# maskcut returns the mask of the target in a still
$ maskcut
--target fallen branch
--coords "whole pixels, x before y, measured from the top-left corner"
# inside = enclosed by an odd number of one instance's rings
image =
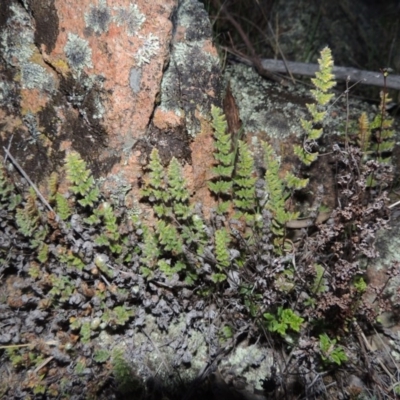
[[[357,82],[368,85],[383,87],[384,85],[384,77],[383,72],[366,71],[348,67],[340,67],[336,66],[332,68],[336,80],[348,80],[351,82]],[[319,70],[318,64],[285,61],[287,62],[285,63],[281,60],[265,59],[261,59],[261,64],[264,69],[274,73],[289,73],[296,75],[311,76],[315,76],[315,72]],[[386,88],[391,89],[400,90],[400,75],[389,75],[386,78]],[[250,58],[246,58],[226,48],[223,48],[233,54],[241,62],[256,67]]]
[[[352,82],[359,82],[364,84],[383,87],[384,83],[384,77],[382,72],[376,72],[360,70],[349,67],[339,67],[335,66],[332,70],[336,80],[348,80]],[[296,62],[288,62],[287,60],[286,64],[292,74],[295,74],[307,76],[315,76],[315,72],[319,71],[319,66],[316,64],[312,64]],[[261,63],[264,68],[272,72],[287,73],[287,71],[284,62],[280,60],[262,59]],[[389,75],[386,78],[386,87],[392,89],[400,90],[400,75]]]

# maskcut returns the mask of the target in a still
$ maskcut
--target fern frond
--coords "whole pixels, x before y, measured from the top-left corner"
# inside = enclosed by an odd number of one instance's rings
[[[334,76],[332,73],[333,67],[333,60],[330,49],[326,47],[320,53],[321,56],[319,60],[319,69],[312,81],[315,88],[310,91],[315,101],[313,104],[307,104],[307,108],[310,114],[311,118],[310,120],[301,119],[301,124],[306,134],[303,147],[310,150],[317,140],[322,136],[324,130],[320,126],[323,122],[327,112],[325,108],[335,94],[328,92],[335,85]],[[308,166],[317,159],[318,153],[311,153],[300,148],[297,144],[294,149],[294,152],[304,164]]]
[[[230,236],[226,229],[223,228],[215,231],[215,254],[217,261],[217,268],[221,271],[230,266],[230,258],[228,248],[230,241]]]
[[[227,125],[226,119],[222,111],[219,107],[212,105],[211,109],[212,121],[212,126],[215,132],[215,137],[220,137],[225,134],[226,131],[228,126]]]
[[[157,261],[161,254],[156,236],[152,233],[148,227],[143,226],[143,244],[141,248],[142,255],[141,256],[141,263],[143,263],[146,268],[152,269],[156,265]]]
[[[358,142],[360,149],[362,153],[366,153],[368,150],[370,144],[371,134],[370,126],[367,115],[364,111],[360,116],[358,121],[359,125],[358,136]]]
[[[64,221],[68,219],[71,216],[72,212],[67,199],[62,195],[60,193],[56,193],[55,197],[56,205],[56,209],[57,213],[62,220]]]
[[[181,165],[175,157],[173,157],[169,165],[168,170],[168,192],[169,190],[172,205],[172,209],[175,216],[179,220],[184,220],[188,219],[191,214],[191,209],[188,202],[190,195],[189,191],[187,187],[186,180],[184,179]]]
[[[302,162],[304,165],[308,166],[318,158],[318,154],[317,152],[313,153],[306,152],[303,147],[298,145],[294,145],[293,148],[294,153]]]
[[[58,187],[58,175],[56,172],[52,172],[48,180],[48,184],[49,198],[50,200],[54,200],[57,193]]]
[[[269,198],[266,207],[273,213],[273,219],[271,229],[274,234],[279,236],[283,235],[285,223],[293,219],[298,219],[298,213],[294,213],[286,212],[285,208],[285,204],[288,194],[285,190],[285,185],[283,181],[279,176],[279,171],[280,165],[274,152],[271,145],[267,143],[262,143],[264,150],[264,157],[266,169],[265,179],[266,183],[266,189],[269,195]]]
[[[175,255],[182,254],[183,250],[183,244],[181,239],[175,226],[164,221],[161,220],[156,222],[156,232],[160,243],[163,247],[165,251],[170,251]]]
[[[232,150],[232,139],[230,134],[225,133],[227,129],[227,125],[225,117],[219,108],[212,106],[211,114],[213,119],[212,124],[214,131],[214,136],[215,140],[214,144],[215,150],[214,154],[215,166],[211,169],[215,176],[213,182],[209,182],[208,185],[209,189],[220,199],[220,196],[231,197],[232,181],[232,175],[234,168],[234,160],[235,156]],[[220,214],[225,212],[230,207],[219,204],[217,208],[217,213]]]
[[[286,172],[285,178],[286,186],[291,189],[298,190],[304,188],[308,185],[309,179],[303,179],[299,178],[290,172]]]
[[[238,216],[243,215],[247,223],[251,223],[254,219],[256,203],[255,186],[257,180],[254,176],[254,162],[253,157],[246,143],[239,140],[238,143],[238,161],[236,167],[236,172],[234,180],[233,202],[235,207],[239,210]]]
[[[24,236],[29,237],[33,237],[34,233],[38,227],[39,223],[39,213],[36,202],[37,196],[35,191],[31,188],[30,188],[24,208],[20,209],[17,209],[16,216],[16,221],[20,231]]]
[[[83,206],[88,206],[93,207],[95,202],[97,202],[99,197],[99,190],[96,185],[93,177],[85,162],[77,152],[72,152],[67,155],[65,165],[66,165],[67,179],[71,185],[70,189],[73,193],[78,194],[83,197],[77,201]]]

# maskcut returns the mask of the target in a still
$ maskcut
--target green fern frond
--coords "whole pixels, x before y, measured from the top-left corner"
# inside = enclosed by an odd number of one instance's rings
[[[151,232],[149,228],[143,225],[143,244],[141,248],[141,263],[146,267],[152,269],[156,264],[161,254],[157,239],[153,232]]]
[[[215,231],[215,254],[217,261],[217,268],[221,271],[230,266],[230,257],[228,249],[228,246],[230,242],[230,236],[226,229],[224,228]]]
[[[308,166],[318,158],[318,152],[312,153],[305,151],[303,147],[298,145],[293,145],[293,149],[294,153],[302,162],[304,164]]]
[[[255,192],[255,185],[257,180],[254,176],[254,161],[253,156],[250,151],[247,144],[245,142],[238,140],[238,159],[234,181],[233,202],[235,207],[238,211],[236,217],[239,218],[243,216],[246,222],[250,224],[254,222],[255,216],[256,199]]]
[[[72,212],[68,201],[64,196],[59,193],[56,193],[55,197],[56,205],[56,210],[59,217],[64,221],[68,219],[71,216]]]
[[[214,193],[219,195],[222,194],[226,194],[230,192],[232,188],[232,181],[217,181],[215,182],[209,182],[208,185],[210,190]]]
[[[168,192],[169,190],[172,205],[172,209],[175,216],[178,220],[186,220],[190,217],[192,212],[188,202],[190,195],[189,191],[187,187],[186,181],[183,176],[182,168],[180,164],[177,159],[173,157],[169,165],[168,170]]]
[[[37,196],[34,190],[30,188],[24,208],[20,209],[17,209],[16,216],[16,222],[18,226],[20,231],[24,236],[28,237],[32,237],[39,225],[39,214],[36,202]]]
[[[6,209],[9,211],[13,211],[22,201],[22,196],[16,193],[15,187],[9,180],[3,166],[0,166],[0,210]]]
[[[201,256],[204,254],[204,250],[207,243],[206,227],[204,223],[198,215],[194,214],[191,217],[191,225],[183,225],[182,228],[181,236],[185,243],[188,247],[194,246],[196,249],[196,253]]]
[[[227,129],[227,125],[225,117],[219,108],[212,106],[211,112],[213,119],[212,124],[214,131],[214,136],[215,140],[214,144],[215,150],[214,155],[215,165],[212,169],[212,171],[215,176],[213,182],[209,182],[208,185],[211,192],[218,196],[219,200],[221,200],[221,196],[230,197],[232,189],[232,175],[234,168],[234,160],[235,156],[232,150],[232,139],[230,134],[226,133]],[[219,204],[217,211],[218,214],[223,214],[230,207],[228,206]]]
[[[93,207],[94,203],[98,201],[99,195],[99,190],[90,171],[87,167],[86,163],[77,152],[72,152],[67,155],[65,164],[66,166],[67,178],[71,185],[70,190],[75,194],[79,194],[82,198],[77,201],[83,206],[88,206]]]
[[[303,179],[299,178],[292,173],[291,172],[287,172],[285,176],[285,178],[286,186],[290,189],[299,190],[304,188],[308,185],[309,181],[309,179]]]
[[[48,180],[48,185],[47,183],[49,194],[49,201],[54,200],[57,193],[58,187],[58,175],[56,172],[52,172]]]
[[[212,105],[211,109],[212,121],[212,126],[214,130],[215,134],[216,137],[219,143],[220,146],[222,142],[226,145],[228,142],[229,144],[229,139],[230,135],[227,135],[226,132],[228,127],[225,116],[220,108],[213,105]],[[225,153],[226,153],[231,150],[230,149],[229,147]]]
[[[332,74],[334,64],[332,55],[331,50],[326,46],[321,52],[318,60],[319,66],[319,71],[316,72],[316,77],[312,79],[312,83],[313,83],[316,89],[311,91],[311,92],[318,105],[324,106],[332,99],[333,95],[332,93],[328,93],[336,84],[333,73]]]
[[[289,195],[285,190],[285,185],[283,180],[279,176],[279,171],[280,165],[274,152],[270,144],[266,143],[263,143],[264,153],[264,157],[266,169],[265,179],[266,183],[266,189],[269,196],[266,206],[273,214],[273,219],[271,229],[274,234],[280,236],[284,235],[284,226],[286,222],[298,218],[298,213],[294,213],[286,212],[285,207],[285,203]]]
[[[167,205],[170,200],[170,193],[167,189],[166,179],[166,173],[162,165],[158,150],[154,147],[150,155],[150,162],[147,167],[149,171],[148,177],[146,179],[144,189],[141,190],[141,195],[149,200],[153,205],[153,209],[158,217],[168,216],[171,215],[171,208],[167,206]]]
[[[175,226],[164,221],[162,220],[156,222],[156,231],[158,238],[159,242],[163,247],[165,251],[171,252],[175,255],[182,254],[183,250],[183,244],[181,239]]]
[[[323,130],[321,126],[326,116],[326,107],[331,100],[334,94],[329,92],[335,84],[334,77],[332,73],[333,67],[333,58],[330,50],[327,46],[320,53],[321,56],[319,60],[319,70],[316,74],[316,77],[311,80],[315,88],[310,91],[315,101],[313,104],[307,104],[307,108],[310,114],[311,118],[310,120],[301,119],[301,124],[306,134],[304,142],[304,148],[298,145],[294,146],[294,152],[304,164],[308,166],[317,159],[318,153],[312,153],[304,149],[310,149],[315,145],[315,141],[319,139],[323,134]]]

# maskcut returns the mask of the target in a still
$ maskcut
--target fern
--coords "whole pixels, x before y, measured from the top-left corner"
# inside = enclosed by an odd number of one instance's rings
[[[217,262],[217,267],[221,272],[230,266],[230,257],[229,253],[228,246],[230,242],[230,236],[226,229],[224,228],[215,231],[215,254]]]
[[[103,233],[96,238],[95,243],[101,246],[106,246],[110,249],[112,253],[116,254],[120,254],[122,250],[122,246],[119,244],[121,240],[121,236],[119,232],[119,226],[115,215],[112,207],[108,202],[104,202],[99,209],[98,212],[92,215],[96,217],[98,216],[102,218],[104,226],[102,227]]]
[[[98,201],[99,195],[99,190],[95,183],[90,171],[87,167],[86,162],[81,159],[80,155],[76,152],[72,152],[67,155],[65,166],[66,164],[67,180],[71,183],[70,190],[75,194],[79,194],[81,198],[77,201],[84,207],[87,206],[93,207],[94,203]]]
[[[148,227],[143,227],[143,243],[141,249],[141,263],[144,264],[141,268],[147,268],[149,271],[152,270],[157,263],[157,261],[161,253],[160,249],[158,245],[158,242],[155,236]]]
[[[171,214],[171,209],[167,205],[170,199],[170,197],[165,180],[165,172],[157,149],[154,147],[150,155],[150,162],[147,168],[150,172],[145,180],[145,187],[142,189],[141,194],[144,198],[148,198],[149,202],[153,204],[153,208],[157,217],[170,216]]]
[[[376,143],[371,146],[371,150],[375,153],[378,161],[384,163],[388,163],[392,160],[390,157],[384,158],[382,157],[382,153],[392,152],[394,148],[395,142],[393,139],[395,132],[393,129],[394,120],[388,116],[386,109],[386,104],[393,100],[389,96],[385,91],[381,91],[380,95],[381,99],[379,108],[379,112],[376,116],[372,122],[370,126],[371,130],[375,135]]]
[[[246,143],[239,140],[238,143],[238,148],[239,154],[234,181],[234,197],[233,202],[235,206],[239,211],[237,217],[244,216],[246,222],[250,223],[254,222],[255,216],[256,197],[255,196],[255,185],[257,178],[253,177],[254,171],[254,159]]]
[[[30,188],[24,208],[20,209],[17,209],[16,216],[16,221],[21,233],[27,237],[32,237],[39,225],[39,213],[36,202],[37,198],[36,192],[31,188]]]
[[[188,202],[190,195],[186,185],[186,182],[183,176],[182,169],[181,165],[175,157],[173,157],[169,165],[168,170],[168,189],[170,197],[172,204],[172,210],[175,217],[179,220],[187,220],[191,215],[191,209],[188,204]]]
[[[68,201],[64,196],[59,193],[56,193],[54,197],[55,198],[57,215],[64,221],[68,219],[71,216],[72,212]]]
[[[228,210],[230,203],[227,201],[221,201],[221,197],[231,197],[232,185],[232,175],[234,167],[234,154],[232,151],[232,142],[230,133],[226,133],[227,127],[227,123],[225,117],[220,109],[212,105],[211,113],[212,115],[212,126],[214,131],[215,143],[215,148],[214,157],[216,165],[212,169],[212,171],[215,176],[213,182],[208,182],[209,189],[217,196],[220,201],[217,210],[217,214],[224,214]]]
[[[181,239],[175,226],[164,221],[157,221],[156,226],[156,231],[158,238],[159,242],[163,247],[165,251],[171,252],[175,255],[182,254],[183,250],[183,244]]]
[[[47,186],[48,186],[49,195],[49,199],[50,201],[54,200],[57,193],[58,187],[58,175],[56,172],[52,172],[48,180]]]
[[[294,152],[303,163],[308,166],[317,159],[318,153],[311,150],[315,146],[315,141],[319,139],[323,133],[323,129],[321,126],[326,116],[326,106],[333,97],[333,93],[328,92],[335,86],[334,75],[332,74],[333,66],[333,60],[330,49],[327,47],[321,51],[321,56],[319,60],[319,71],[316,72],[316,77],[311,80],[315,88],[310,91],[316,103],[307,104],[307,108],[312,120],[301,120],[301,124],[306,134],[306,137],[302,146],[294,145]]]
[[[285,190],[285,185],[283,180],[279,176],[279,169],[280,165],[272,148],[269,144],[263,142],[265,164],[266,168],[265,180],[266,182],[266,189],[269,196],[268,201],[266,204],[266,208],[270,210],[273,215],[273,219],[271,227],[271,231],[278,236],[284,236],[284,227],[287,222],[298,218],[299,214],[285,211],[285,203],[289,195]]]

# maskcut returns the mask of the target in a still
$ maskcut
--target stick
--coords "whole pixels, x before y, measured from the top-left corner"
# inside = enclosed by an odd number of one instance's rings
[[[37,187],[32,181],[9,151],[9,150],[4,147],[3,148],[6,154],[11,160],[12,162],[19,171],[35,191],[38,196],[44,205],[56,216],[57,220],[58,223],[60,219],[56,213],[44,197],[40,192]]]

